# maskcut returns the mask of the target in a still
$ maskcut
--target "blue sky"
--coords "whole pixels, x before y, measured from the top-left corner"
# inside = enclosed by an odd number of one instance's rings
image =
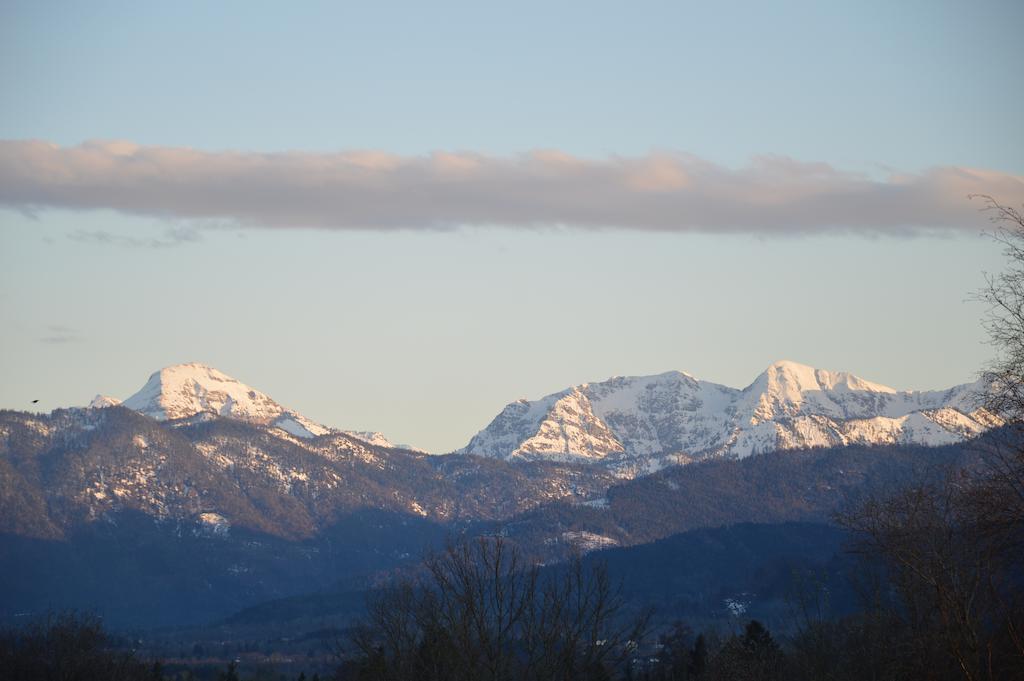
[[[106,198],[84,206],[69,199],[26,206],[8,191],[7,208],[0,208],[0,407],[49,407],[86,402],[96,391],[127,397],[159,366],[188,360],[209,362],[321,421],[346,428],[381,429],[395,439],[440,451],[460,446],[507,402],[614,375],[679,370],[741,386],[774,359],[787,358],[856,374],[901,388],[936,388],[971,379],[989,355],[970,294],[1001,261],[998,247],[978,235],[969,207],[935,233],[911,235],[890,229],[760,231],[747,220],[740,230],[652,231],[627,224],[591,228],[521,225],[500,212],[501,226],[386,230],[260,226],[232,219],[238,206],[178,213]],[[93,140],[125,140],[137,145],[253,154],[298,151],[305,157],[367,149],[413,160],[438,151],[508,160],[536,150],[555,150],[588,163],[685,153],[723,170],[742,169],[762,154],[822,165],[872,180],[944,167],[981,169],[1011,183],[1024,172],[1019,26],[1024,25],[1024,6],[1017,2],[763,3],[357,4],[58,3],[5,3],[0,10],[0,140],[43,140],[68,148]]]

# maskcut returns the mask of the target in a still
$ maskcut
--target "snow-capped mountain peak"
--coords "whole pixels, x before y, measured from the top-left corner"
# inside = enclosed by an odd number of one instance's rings
[[[189,417],[204,412],[264,424],[270,423],[286,410],[265,394],[250,387],[214,368],[200,363],[190,363],[166,367],[151,375],[146,384],[136,393],[124,401],[124,406],[159,420],[171,420]]]
[[[868,381],[847,372],[834,372],[820,369],[788,360],[781,360],[771,364],[761,375],[773,387],[804,392],[811,391],[847,390],[887,393],[896,393],[894,388]]]
[[[166,367],[154,373],[140,390],[122,402],[122,406],[139,412],[157,420],[174,420],[206,415],[226,417],[279,428],[297,437],[309,438],[328,433],[332,430],[282,406],[265,394],[210,366],[200,363],[185,363]],[[115,399],[97,397],[89,407],[111,406],[118,403]]]
[[[307,439],[334,432],[338,432],[375,446],[413,448],[405,445],[393,445],[382,433],[366,431],[340,431],[321,424],[279,404],[266,394],[210,366],[200,363],[187,363],[166,367],[154,373],[140,390],[122,403],[113,398],[98,395],[89,406],[95,408],[119,404],[158,420],[174,420],[206,415],[215,415],[278,428],[294,436]]]
[[[753,424],[781,417],[793,417],[806,413],[842,418],[871,415],[890,395],[895,395],[897,391],[891,387],[867,381],[847,372],[835,372],[818,369],[791,361],[779,361],[772,364],[749,386],[742,391],[748,395],[747,405],[752,407],[751,419]]]
[[[977,384],[967,384],[944,391],[899,391],[845,372],[826,371],[791,361],[774,362],[743,390],[696,379],[688,373],[673,371],[652,376],[616,377],[603,382],[586,383],[537,400],[511,403],[486,427],[461,452],[506,458],[549,459],[600,462],[627,476],[638,475],[667,465],[709,456],[744,456],[774,450],[861,443],[870,444],[896,443],[943,444],[971,437],[998,423],[998,419],[976,407]]]
[[[121,404],[121,400],[107,395],[98,394],[88,403],[88,408],[96,409],[119,405]]]

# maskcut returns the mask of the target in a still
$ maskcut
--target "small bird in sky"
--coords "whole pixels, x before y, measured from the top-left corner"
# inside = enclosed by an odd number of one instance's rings
[[[33,404],[35,404],[39,402],[39,399],[34,399],[30,402]]]

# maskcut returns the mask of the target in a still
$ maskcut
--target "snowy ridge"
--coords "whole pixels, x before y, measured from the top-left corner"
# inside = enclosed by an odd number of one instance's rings
[[[943,391],[901,391],[842,372],[829,372],[785,360],[772,364],[743,390],[703,381],[681,371],[642,377],[616,377],[600,383],[583,384],[535,401],[521,400],[510,404],[460,452],[500,458],[598,462],[629,478],[673,464],[711,456],[744,457],[768,451],[851,444],[947,444],[971,438],[1000,423],[999,419],[975,405],[980,384],[966,384]]]
[[[107,395],[98,394],[88,403],[88,408],[93,408],[93,409],[109,407],[121,404],[121,400]]]
[[[368,444],[381,447],[392,448],[398,448],[420,453],[427,453],[426,451],[406,444],[397,444],[388,439],[384,434],[378,431],[360,431],[346,430],[341,432],[345,435],[358,439]]]
[[[167,367],[153,374],[141,389],[122,403],[114,398],[98,395],[88,406],[98,408],[119,404],[158,420],[200,419],[215,416],[238,419],[251,423],[279,428],[293,436],[308,439],[334,432],[340,432],[373,445],[387,447],[395,446],[379,432],[353,431],[338,431],[313,421],[277,403],[267,395],[211,367],[197,362]]]

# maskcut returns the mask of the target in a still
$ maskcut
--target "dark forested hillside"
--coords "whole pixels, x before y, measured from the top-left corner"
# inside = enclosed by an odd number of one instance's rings
[[[586,503],[553,502],[525,512],[499,525],[502,532],[526,546],[558,547],[577,541],[590,548],[643,543],[696,528],[724,526],[742,522],[777,523],[794,521],[820,523],[830,522],[834,513],[873,495],[882,495],[910,481],[938,480],[965,466],[976,465],[989,439],[1001,437],[997,432],[985,438],[962,444],[940,447],[901,446],[853,447],[774,453],[737,460],[712,460],[663,470],[658,473],[612,486],[603,498]]]
[[[784,629],[792,624],[792,607],[801,591],[828,589],[830,606],[839,614],[856,606],[848,577],[857,564],[855,558],[846,551],[849,533],[832,525],[812,523],[743,523],[727,527],[705,528],[677,534],[648,544],[589,552],[583,559],[584,566],[606,566],[613,583],[620,585],[632,610],[653,604],[656,621],[662,625],[680,619],[691,623],[728,628],[751,615]],[[335,588],[273,601],[240,611],[227,620],[228,631],[275,630],[319,629],[329,622],[336,625],[351,621],[362,609],[365,595],[351,589]],[[565,564],[556,563],[545,570],[559,572]]]

